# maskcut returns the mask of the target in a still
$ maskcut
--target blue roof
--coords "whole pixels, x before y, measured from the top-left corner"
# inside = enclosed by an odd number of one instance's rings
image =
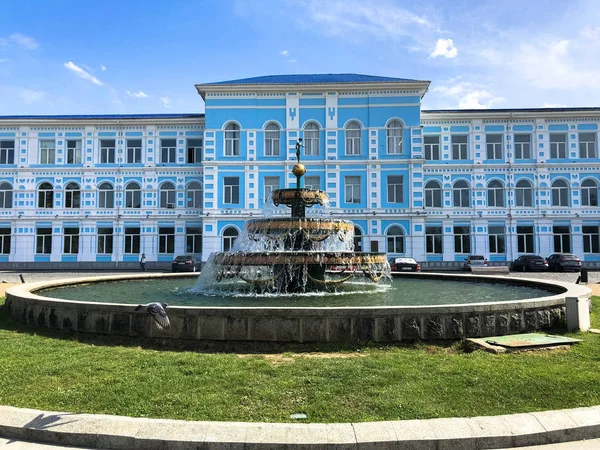
[[[204,117],[204,114],[187,114],[184,113],[180,114],[118,114],[96,115],[16,115],[0,116],[0,120],[124,120],[147,119],[178,119],[195,118],[199,119]]]
[[[397,83],[421,82],[421,80],[388,77],[356,74],[295,74],[291,75],[272,75],[209,83],[203,83],[203,85],[244,85],[271,84],[275,85],[280,84],[332,84],[355,83],[380,83],[384,82]]]

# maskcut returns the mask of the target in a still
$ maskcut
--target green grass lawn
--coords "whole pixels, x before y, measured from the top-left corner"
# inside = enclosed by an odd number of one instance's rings
[[[481,351],[463,352],[459,343],[445,347],[422,344],[403,346],[293,346],[282,352],[273,348],[239,347],[239,354],[225,351],[224,347],[187,348],[171,343],[161,348],[147,341],[54,332],[15,323],[0,306],[0,404],[37,409],[193,420],[286,422],[291,413],[306,412],[309,422],[345,422],[504,414],[595,405],[600,405],[600,334],[568,334],[585,340],[570,349],[497,355]],[[595,297],[592,325],[600,329],[600,297]]]

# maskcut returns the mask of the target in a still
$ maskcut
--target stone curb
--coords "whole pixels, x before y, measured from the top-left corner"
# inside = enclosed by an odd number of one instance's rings
[[[220,450],[325,449],[470,450],[519,447],[592,439],[600,437],[600,406],[499,416],[353,423],[313,424],[280,423],[202,422],[191,422],[179,420],[135,418],[118,416],[51,412],[0,405],[0,437],[51,444],[104,449],[143,450]]]

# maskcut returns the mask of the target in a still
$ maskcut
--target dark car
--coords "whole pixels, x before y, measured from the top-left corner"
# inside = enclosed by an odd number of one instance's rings
[[[175,258],[172,263],[172,272],[200,272],[201,263],[196,256],[190,255],[182,255]]]
[[[582,266],[581,260],[576,256],[572,254],[568,253],[556,253],[551,255],[547,258],[549,270],[554,271],[568,271],[566,270],[580,271]]]
[[[417,261],[413,258],[409,257],[396,257],[389,259],[389,263],[392,271],[405,271],[420,272],[421,268]]]
[[[547,260],[540,256],[536,255],[522,255],[513,261],[510,266],[511,270],[516,271],[520,271],[524,272],[529,271],[544,271],[548,270],[548,264]]]

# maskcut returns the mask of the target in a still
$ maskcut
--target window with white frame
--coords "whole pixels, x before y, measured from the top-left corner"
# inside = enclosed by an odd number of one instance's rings
[[[353,241],[354,245],[354,251],[357,252],[362,252],[362,231],[356,225],[354,228],[354,237]]]
[[[224,177],[223,204],[239,204],[240,200],[240,182],[239,177]]]
[[[583,159],[591,159],[597,157],[596,144],[596,133],[579,133],[579,157]]]
[[[159,191],[159,208],[165,208],[174,209],[176,205],[176,190],[174,184],[170,182],[165,182],[160,186]]]
[[[344,182],[345,202],[348,203],[358,204],[361,203],[361,184],[360,176],[344,176]]]
[[[175,246],[175,227],[159,227],[158,232],[158,254],[173,254]]]
[[[569,226],[553,226],[554,252],[559,253],[571,253],[571,235]]]
[[[52,250],[52,227],[41,227],[36,229],[36,254],[51,254]]]
[[[401,122],[397,120],[393,120],[388,123],[387,129],[387,154],[402,154],[403,149],[402,147],[403,143],[403,139],[404,129]]]
[[[13,195],[12,186],[7,182],[0,182],[0,209],[8,209],[12,208],[13,200]]]
[[[403,231],[400,227],[396,226],[392,226],[387,233],[387,253],[405,253],[405,237]]]
[[[471,206],[470,203],[470,190],[467,182],[463,180],[458,180],[453,186],[453,203],[454,207],[466,208]]]
[[[176,163],[176,155],[177,151],[176,144],[176,139],[161,139],[161,158],[160,162],[164,164],[169,164]]]
[[[115,139],[101,139],[100,142],[100,157],[99,164],[115,164]]]
[[[424,136],[424,151],[426,160],[440,160],[440,136]]]
[[[201,163],[202,161],[203,139],[187,139],[187,163],[194,164]]]
[[[270,201],[272,192],[280,188],[280,176],[264,176],[264,194],[263,201],[266,202]]]
[[[75,209],[80,208],[80,204],[81,196],[80,188],[78,184],[73,182],[69,182],[65,188],[64,195],[64,208]]]
[[[280,141],[281,131],[279,126],[275,123],[271,123],[266,126],[264,134],[265,134],[265,156],[280,156]]]
[[[353,121],[348,124],[345,131],[345,142],[346,146],[345,153],[347,155],[361,155],[361,125],[357,122]]]
[[[98,187],[98,208],[105,209],[110,209],[114,208],[114,190],[112,185],[108,182],[102,182]]]
[[[320,190],[321,188],[320,180],[320,176],[316,176],[312,175],[313,176],[305,176],[304,179],[304,187],[310,189],[315,189]]]
[[[53,187],[49,182],[41,183],[38,189],[38,205],[37,203],[38,208],[49,209],[53,208]]]
[[[226,126],[224,135],[225,137],[225,156],[240,156],[240,128],[237,124],[231,123]]]
[[[223,235],[223,252],[227,252],[232,250],[239,233],[237,229],[233,227],[229,227],[224,230]]]
[[[65,227],[63,231],[63,254],[78,254],[79,250],[79,227]]]
[[[503,135],[499,134],[487,134],[486,138],[487,160],[503,160],[502,139]]]
[[[125,227],[124,254],[139,254],[140,252],[141,232],[140,227]]]
[[[518,253],[534,253],[534,227],[529,225],[517,225],[517,247]]]
[[[518,207],[532,207],[533,203],[533,190],[532,186],[529,181],[525,180],[521,180],[517,182],[515,189],[516,205]]]
[[[468,135],[452,135],[452,158],[455,160],[468,160]]]
[[[202,185],[198,182],[192,182],[187,185],[186,191],[186,208],[191,209],[203,209],[203,189]]]
[[[0,164],[14,164],[15,158],[15,140],[0,140]]]
[[[11,252],[11,229],[9,228],[0,228],[0,254],[10,254]]]
[[[567,134],[550,134],[550,157],[553,159],[563,159],[567,157],[566,151],[567,145]]]
[[[82,140],[66,140],[66,164],[82,164]]]
[[[142,139],[127,139],[126,144],[126,164],[142,164]]]
[[[425,207],[442,208],[442,189],[440,183],[433,180],[431,180],[426,183],[424,188],[425,192]]]
[[[304,129],[304,154],[307,156],[318,156],[320,152],[320,128],[316,123],[312,122],[306,125]]]
[[[600,253],[600,226],[582,226],[583,242],[583,249],[584,253],[593,253],[597,254]]]
[[[202,254],[202,234],[203,236],[202,226],[186,226],[186,254]]]
[[[429,254],[442,254],[443,246],[443,242],[442,227],[440,226],[426,225],[426,252]]]
[[[403,176],[399,175],[389,175],[387,178],[387,199],[388,203],[403,203],[404,201],[403,195],[404,193]]]
[[[531,144],[531,134],[515,134],[514,139],[514,156],[516,160],[525,160],[532,159]]]
[[[131,182],[126,185],[125,190],[125,208],[134,209],[141,208],[141,188],[139,184],[135,182]]]
[[[504,191],[504,187],[502,183],[498,180],[493,180],[488,184],[487,193],[487,207],[505,207],[504,197],[505,199]]]
[[[55,140],[41,140],[39,144],[40,145],[39,162],[41,164],[55,164]]]
[[[113,227],[101,227],[99,226],[97,230],[97,254],[113,254]]]
[[[471,252],[470,241],[470,226],[454,226],[454,247],[455,253],[467,254]]]
[[[554,181],[551,188],[552,206],[557,206],[562,207],[569,206],[569,188],[567,182],[564,180],[560,179]]]
[[[504,254],[506,250],[505,249],[505,230],[504,226],[500,225],[491,225],[488,227],[489,249],[489,254]]]
[[[599,206],[598,199],[598,195],[599,191],[598,184],[593,179],[587,179],[582,182],[581,187],[581,197],[582,206]]]

